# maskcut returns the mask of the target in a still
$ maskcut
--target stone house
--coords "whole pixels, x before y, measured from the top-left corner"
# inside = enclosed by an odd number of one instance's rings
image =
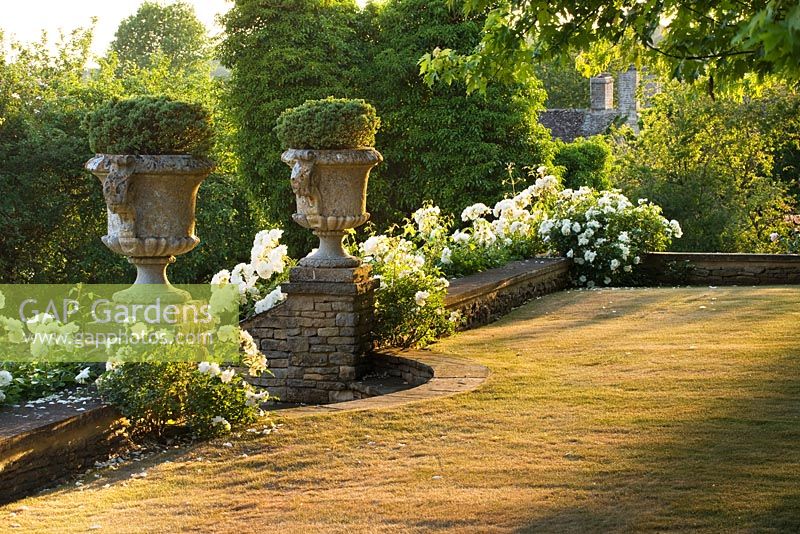
[[[587,137],[605,132],[612,123],[626,124],[638,133],[639,103],[637,93],[640,79],[639,72],[632,66],[626,71],[618,75],[617,101],[615,106],[614,99],[614,79],[610,74],[604,73],[590,79],[590,107],[586,109],[549,109],[539,114],[539,122],[550,129],[554,138],[569,142],[578,137]]]

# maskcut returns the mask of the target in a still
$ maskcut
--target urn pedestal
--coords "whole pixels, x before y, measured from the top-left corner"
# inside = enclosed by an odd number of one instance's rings
[[[320,240],[320,245],[317,251],[302,259],[299,264],[304,267],[339,268],[353,268],[361,265],[361,260],[347,254],[342,245],[342,240],[346,230],[360,226],[368,220],[370,215],[366,210],[367,184],[370,170],[383,160],[381,154],[373,148],[333,150],[290,149],[283,153],[282,160],[292,168],[291,180],[292,189],[296,196],[297,212],[293,214],[293,220],[301,226],[311,229]]]
[[[114,300],[122,303],[150,302],[159,297],[163,303],[181,303],[189,299],[189,294],[172,286],[166,275],[167,266],[175,261],[175,256],[189,252],[197,246],[199,240],[195,233],[195,209],[197,192],[201,183],[214,168],[211,161],[186,155],[100,155],[88,160],[85,167],[101,181],[107,208],[108,234],[102,237],[103,243],[113,252],[125,256],[137,269],[137,278],[132,287],[114,294]]]

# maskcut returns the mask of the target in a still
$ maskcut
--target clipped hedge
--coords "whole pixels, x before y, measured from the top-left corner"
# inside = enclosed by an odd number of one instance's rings
[[[613,156],[611,147],[602,136],[595,136],[587,139],[578,138],[568,144],[561,141],[556,141],[556,153],[554,159],[555,165],[564,167],[563,181],[566,188],[578,189],[582,186],[588,186],[600,190],[611,189],[613,185],[611,178]]]
[[[497,201],[506,189],[507,165],[513,162],[524,177],[524,167],[550,162],[552,155],[550,135],[535,119],[545,97],[540,85],[491,87],[488,96],[466,95],[463,84],[427,86],[419,75],[418,58],[437,46],[468,50],[479,42],[483,16],[465,16],[458,10],[451,10],[444,0],[391,0],[379,5],[370,2],[362,11],[353,0],[238,0],[224,18],[227,37],[221,47],[221,61],[232,70],[230,102],[238,127],[237,150],[241,159],[240,171],[263,204],[268,217],[287,231],[284,237],[293,256],[302,255],[317,243],[312,234],[291,221],[295,198],[290,188],[289,171],[280,160],[282,145],[273,126],[284,109],[331,95],[369,100],[381,113],[381,127],[373,145],[384,155],[384,163],[371,173],[368,205],[373,224],[384,229],[430,199],[448,213],[455,213],[478,197]]]

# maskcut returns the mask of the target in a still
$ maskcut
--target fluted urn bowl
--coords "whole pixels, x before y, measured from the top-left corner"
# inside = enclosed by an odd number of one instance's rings
[[[188,300],[189,294],[170,285],[166,273],[167,266],[175,261],[175,256],[187,253],[196,247],[200,240],[195,234],[195,209],[197,192],[200,185],[214,167],[210,160],[185,155],[114,155],[99,154],[87,162],[85,167],[101,181],[107,208],[108,230],[102,241],[110,250],[127,258],[137,269],[137,278],[132,287],[113,296],[117,302],[151,301],[155,294],[162,302],[177,303]]]
[[[363,225],[371,216],[366,210],[367,185],[370,171],[383,160],[381,154],[372,147],[355,149],[333,150],[290,149],[282,154],[282,160],[292,168],[291,181],[296,198],[297,210],[292,219],[303,227],[311,229],[320,240],[320,245],[317,250],[300,261],[300,265],[312,267],[357,267],[362,261],[350,255],[343,249],[342,242],[345,231]]]

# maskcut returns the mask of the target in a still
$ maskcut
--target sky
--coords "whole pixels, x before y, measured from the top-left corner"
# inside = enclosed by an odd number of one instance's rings
[[[92,50],[97,55],[104,55],[120,22],[136,12],[143,0],[0,0],[0,27],[7,37],[13,35],[17,41],[38,41],[42,30],[46,30],[51,41],[57,39],[59,28],[67,34],[76,27],[88,27],[93,16],[97,17]],[[222,31],[215,22],[216,15],[227,11],[233,4],[233,0],[187,0],[194,6],[198,19],[206,25],[212,35]]]

